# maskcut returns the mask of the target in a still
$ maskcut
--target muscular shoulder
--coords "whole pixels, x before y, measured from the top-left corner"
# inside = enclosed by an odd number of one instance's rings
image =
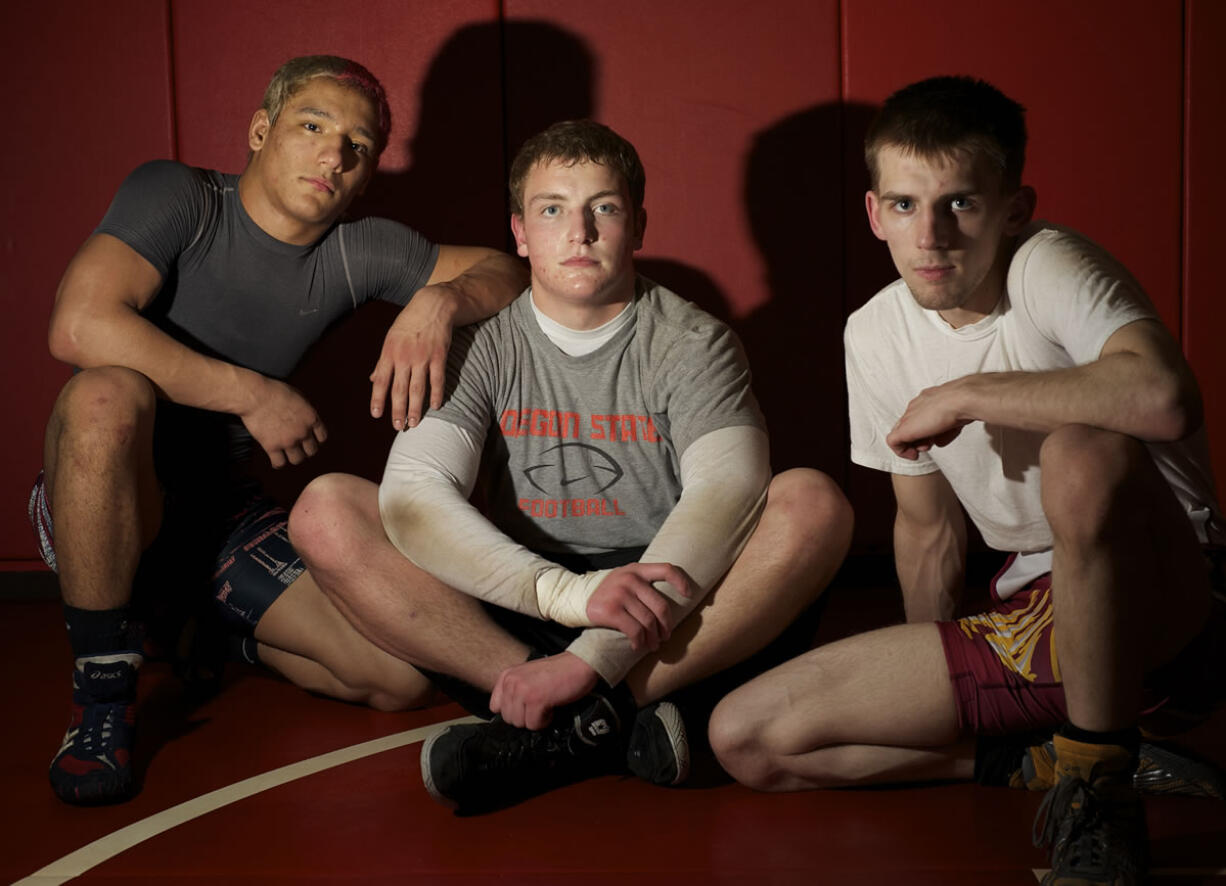
[[[373,298],[403,305],[428,281],[438,257],[438,247],[413,229],[399,222],[380,217],[363,217],[354,220],[340,222],[330,229],[319,245],[322,254],[343,265],[356,302]]]
[[[222,199],[226,193],[234,190],[236,178],[213,171],[190,167],[174,161],[158,160],[143,164],[132,172],[120,187],[97,231],[117,237],[146,258],[164,275],[180,254],[198,240],[207,219],[219,217]]]
[[[1048,340],[1063,347],[1080,362],[1096,358],[1102,344],[1114,330],[1134,320],[1156,317],[1156,313],[1140,285],[1124,266],[1104,249],[1076,231],[1046,223],[1037,223],[1024,233],[1011,261],[1007,281],[1007,290],[1015,322],[1029,327]]]
[[[150,200],[162,200],[197,197],[213,192],[224,190],[226,186],[224,175],[215,171],[191,167],[173,160],[153,160],[140,165],[129,174],[121,186],[117,199],[124,196],[134,199],[145,197]]]
[[[421,237],[415,231],[403,223],[382,217],[366,216],[358,218],[340,221],[330,229],[325,239],[344,235],[347,247],[375,253],[386,244],[408,244]]]
[[[1103,248],[1085,236],[1069,228],[1045,222],[1036,222],[1023,232],[1010,263],[1007,285],[1011,299],[1023,298],[1036,299],[1055,293],[1067,295],[1092,294],[1096,290],[1114,286],[1126,288],[1131,296],[1145,300],[1141,288],[1127,269]]]

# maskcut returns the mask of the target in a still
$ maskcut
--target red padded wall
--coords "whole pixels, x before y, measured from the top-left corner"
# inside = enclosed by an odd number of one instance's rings
[[[1219,494],[1226,490],[1226,348],[1222,347],[1226,327],[1226,301],[1223,297],[1222,243],[1226,230],[1222,212],[1226,202],[1226,176],[1223,172],[1223,146],[1226,142],[1226,59],[1220,46],[1226,34],[1226,5],[1218,0],[1190,0],[1187,11],[1185,201],[1184,230],[1185,349],[1201,384]]]
[[[42,461],[42,437],[48,413],[70,370],[50,357],[46,344],[47,324],[58,281],[69,259],[101,218],[124,174],[144,159],[172,156],[172,117],[168,60],[168,27],[164,0],[129,0],[111,5],[54,0],[10,5],[0,37],[0,54],[11,74],[8,108],[10,128],[2,150],[7,181],[0,193],[0,353],[3,381],[0,385],[0,413],[5,420],[0,466],[0,569],[40,566],[25,512],[26,496]]]
[[[726,0],[696,4],[635,0],[603,6],[548,0],[508,0],[508,126],[514,146],[544,123],[588,111],[635,143],[646,168],[648,223],[640,270],[728,321],[742,335],[755,369],[755,386],[772,426],[774,465],[815,464],[841,474],[846,438],[839,346],[842,314],[838,36],[836,1],[788,0],[756,5]],[[523,23],[547,20],[590,55],[591,68],[569,75],[542,52]]]
[[[1120,258],[1144,286],[1170,328],[1178,334],[1180,323],[1180,215],[1182,55],[1182,11],[1178,3],[1153,3],[1146,0],[1083,0],[1077,3],[986,4],[978,0],[942,0],[937,8],[904,0],[844,3],[844,71],[847,99],[852,107],[876,106],[898,86],[937,74],[972,74],[983,77],[1026,106],[1030,138],[1025,179],[1038,190],[1038,216],[1078,229]],[[857,307],[881,284],[886,247],[870,238],[862,207],[863,163],[852,157],[854,145],[849,148],[848,182],[860,175],[859,194],[848,194],[848,301]],[[879,473],[852,467],[849,484],[861,542],[889,548],[893,505],[887,482]],[[863,129],[848,136],[860,143]]]

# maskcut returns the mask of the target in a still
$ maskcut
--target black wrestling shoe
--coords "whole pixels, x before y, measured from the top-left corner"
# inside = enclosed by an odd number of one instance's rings
[[[486,723],[450,726],[426,740],[421,751],[422,782],[433,798],[462,816],[503,808],[554,788],[599,775],[625,771],[626,741],[620,717],[605,696],[594,694],[555,712],[552,724],[539,731],[512,726],[498,717]]]
[[[685,725],[677,707],[672,702],[657,702],[638,711],[626,753],[627,766],[634,775],[654,784],[668,786],[680,785],[688,777],[690,766],[690,752]]]
[[[1109,756],[1093,756],[1080,752],[1092,746],[1074,742],[1062,747],[1057,736],[1057,782],[1046,795],[1039,809],[1034,828],[1034,845],[1051,847],[1051,869],[1042,882],[1046,886],[1090,886],[1095,883],[1110,886],[1133,886],[1145,882],[1148,863],[1148,844],[1143,803],[1132,783],[1132,768],[1135,763],[1122,748],[1112,748],[1117,752]]]

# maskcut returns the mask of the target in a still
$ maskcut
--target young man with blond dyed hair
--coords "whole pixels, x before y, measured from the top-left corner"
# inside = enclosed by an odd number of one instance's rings
[[[248,128],[249,163],[239,177],[162,160],[144,164],[125,180],[101,224],[71,261],[59,287],[48,339],[54,356],[79,368],[58,397],[47,428],[44,469],[29,500],[46,563],[58,571],[75,663],[71,723],[50,772],[53,789],[66,803],[89,804],[126,800],[135,789],[130,759],[142,641],[130,607],[134,583],[155,594],[184,594],[210,581],[217,606],[247,637],[246,650],[309,689],[381,707],[400,707],[420,700],[424,680],[364,640],[319,592],[288,541],[285,511],[263,495],[244,464],[258,446],[276,468],[312,457],[328,432],[311,404],[283,379],[332,321],[372,297],[405,306],[386,335],[372,378],[371,414],[381,416],[390,393],[392,422],[397,428],[417,423],[428,386],[432,405],[441,403],[445,356],[453,327],[488,315],[507,303],[523,283],[515,260],[489,249],[433,245],[404,225],[381,219],[340,220],[353,199],[368,186],[388,137],[391,117],[382,85],[362,65],[329,55],[291,59],[276,73]]]
[[[381,487],[345,476],[323,477],[305,490],[291,517],[292,532],[319,583],[361,630],[385,650],[430,672],[446,691],[491,722],[447,728],[424,744],[421,761],[424,784],[435,798],[465,813],[491,809],[571,780],[627,769],[654,783],[677,783],[687,776],[688,731],[703,728],[706,718],[669,702],[674,693],[749,657],[772,641],[824,589],[844,555],[852,527],[849,507],[833,481],[815,471],[797,470],[770,477],[766,428],[751,389],[745,356],[729,328],[676,295],[635,273],[633,255],[641,245],[646,223],[643,168],[631,144],[599,123],[559,122],[524,144],[511,169],[512,225],[519,253],[531,264],[531,288],[500,314],[458,335],[449,362],[447,402],[395,440]],[[491,473],[488,518],[466,503],[484,451]],[[356,559],[366,566],[359,575],[347,566]]]
[[[1145,875],[1145,826],[1136,787],[1221,796],[1219,774],[1156,744],[1141,744],[1137,717],[1211,700],[1210,590],[1203,547],[1225,539],[1209,470],[1197,385],[1179,349],[1134,279],[1101,249],[1069,230],[1031,221],[1036,196],[1021,180],[1026,136],[1022,107],[982,80],[944,76],[911,85],[888,98],[865,141],[872,184],[865,203],[872,231],[887,244],[901,277],[849,317],[845,335],[852,461],[891,473],[896,501],[895,556],[908,622],[821,647],[758,678],[723,700],[712,718],[712,740],[723,763],[739,780],[762,789],[785,790],[961,776],[1048,789],[1042,832],[1052,846],[1051,884],[1139,883]],[[993,583],[994,607],[957,620],[966,553],[965,509],[991,547],[1014,554]],[[1050,744],[1016,737],[1060,727]]]

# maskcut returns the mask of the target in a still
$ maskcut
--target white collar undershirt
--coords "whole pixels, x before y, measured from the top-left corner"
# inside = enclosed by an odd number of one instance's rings
[[[528,297],[533,312],[543,333],[561,350],[569,356],[575,357],[584,356],[600,348],[631,321],[633,301],[629,302],[622,311],[604,324],[589,330],[574,330],[559,323],[540,310],[533,299]]]

